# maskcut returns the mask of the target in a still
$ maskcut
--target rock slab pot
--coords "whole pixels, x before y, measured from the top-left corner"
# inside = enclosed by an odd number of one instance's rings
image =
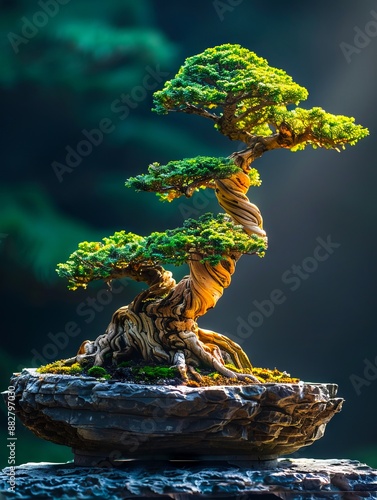
[[[336,398],[337,386],[333,384],[308,383],[286,384],[272,383],[229,386],[194,387],[132,384],[125,382],[99,380],[91,377],[47,374],[39,374],[33,369],[25,369],[19,374],[14,374],[9,385],[14,387],[16,398],[16,411],[23,424],[41,438],[71,447],[75,454],[75,464],[98,465],[101,460],[139,459],[222,460],[268,461],[292,453],[322,437],[327,423],[341,408],[344,399]]]

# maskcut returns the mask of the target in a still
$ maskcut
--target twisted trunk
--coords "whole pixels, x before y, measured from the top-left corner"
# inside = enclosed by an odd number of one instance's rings
[[[176,365],[185,381],[189,375],[196,378],[200,377],[194,368],[201,365],[209,366],[225,376],[256,379],[252,376],[234,372],[223,366],[231,361],[238,369],[252,368],[248,358],[239,345],[221,334],[199,328],[196,320],[214,306],[229,285],[240,253],[225,257],[218,265],[211,265],[207,262],[201,262],[203,256],[193,251],[188,263],[190,274],[176,284],[171,274],[160,266],[141,266],[137,273],[137,279],[147,282],[149,288],[137,296],[131,304],[116,311],[106,332],[94,341],[87,341],[82,345],[76,358],[81,363],[89,363],[101,366],[139,357],[148,362],[152,362]],[[216,193],[219,203],[237,224],[241,224],[247,233],[265,236],[262,226],[262,218],[258,208],[249,201],[246,194],[250,184],[248,175],[242,172],[229,178],[216,181]]]

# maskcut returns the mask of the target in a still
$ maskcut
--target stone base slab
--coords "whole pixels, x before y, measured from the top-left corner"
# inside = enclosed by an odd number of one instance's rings
[[[135,498],[177,500],[195,500],[201,498],[245,500],[255,499],[316,500],[322,499],[333,500],[361,500],[367,498],[377,498],[377,471],[357,461],[342,459],[319,460],[313,459],[281,459],[277,460],[277,466],[269,469],[250,468],[227,463],[171,462],[158,462],[126,461],[114,468],[111,463],[100,467],[78,467],[73,464],[30,463],[16,467],[14,492],[8,491],[9,467],[0,472],[0,498],[8,499],[108,499],[115,500]]]

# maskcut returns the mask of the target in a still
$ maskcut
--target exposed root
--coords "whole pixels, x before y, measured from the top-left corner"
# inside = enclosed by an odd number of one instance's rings
[[[256,377],[250,374],[246,374],[235,372],[227,368],[216,360],[217,359],[213,358],[212,367],[219,373],[229,378],[234,378],[242,380],[251,379],[249,380],[253,382],[259,384],[260,382]]]
[[[188,364],[188,369],[192,378],[193,379],[199,382],[201,382],[203,379],[201,375],[197,372],[193,366],[189,365]]]
[[[219,346],[215,345],[211,353],[211,349],[207,344],[203,344],[193,332],[180,332],[180,338],[183,337],[186,345],[186,351],[194,355],[197,360],[199,360],[199,364],[203,363],[206,366],[210,366],[216,370],[220,374],[230,378],[234,378],[244,380],[248,379],[255,383],[260,383],[256,377],[250,374],[246,374],[233,371],[224,366],[224,363]],[[242,366],[239,369],[252,367],[248,360],[248,367]],[[191,367],[190,359],[186,359],[186,363]],[[215,336],[214,332],[210,332]],[[216,334],[221,337],[220,334]]]
[[[184,384],[191,379],[200,382],[202,378],[195,368],[200,366],[212,368],[222,375],[233,379],[248,380],[255,383],[259,383],[258,379],[252,375],[233,371],[223,365],[230,360],[239,370],[252,368],[247,356],[239,345],[221,334],[196,327],[194,331],[190,330],[172,332],[168,338],[160,331],[156,327],[155,323],[146,315],[142,313],[136,315],[128,309],[123,307],[114,314],[113,321],[109,326],[105,334],[97,338],[94,342],[88,341],[83,342],[76,356],[66,361],[66,366],[77,362],[83,366],[95,366],[117,365],[125,359],[132,359],[136,349],[146,362],[160,363],[161,359],[177,367]],[[162,336],[164,340],[164,346],[159,342]]]
[[[181,377],[184,382],[188,382],[189,379],[188,379],[186,362],[184,354],[182,351],[177,351],[175,355],[173,360],[174,364],[178,369],[180,373]]]
[[[208,347],[217,347],[229,354],[231,356],[232,362],[237,368],[241,369],[245,368],[252,369],[252,366],[247,356],[241,347],[236,343],[227,337],[223,335],[206,329],[198,328],[198,339]]]
[[[64,366],[71,366],[78,362],[77,357],[77,356],[73,357],[72,357],[64,360]]]

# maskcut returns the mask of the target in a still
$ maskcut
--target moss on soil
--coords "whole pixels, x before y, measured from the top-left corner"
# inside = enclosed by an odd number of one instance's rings
[[[183,385],[182,380],[176,367],[160,365],[145,365],[131,361],[121,363],[115,367],[109,367],[105,369],[96,365],[90,368],[83,367],[76,363],[69,366],[64,365],[65,360],[60,360],[43,366],[36,370],[40,373],[48,373],[57,374],[90,376],[110,380],[115,380],[132,383],[164,385]],[[190,380],[186,385],[195,387],[204,386],[237,385],[246,385],[253,383],[251,379],[241,380],[234,378],[229,378],[207,369],[196,369],[202,380]],[[233,371],[253,374],[262,383],[297,383],[300,379],[292,377],[288,374],[275,369],[261,368],[255,367],[251,370],[247,369],[241,371],[231,364],[225,366]]]

